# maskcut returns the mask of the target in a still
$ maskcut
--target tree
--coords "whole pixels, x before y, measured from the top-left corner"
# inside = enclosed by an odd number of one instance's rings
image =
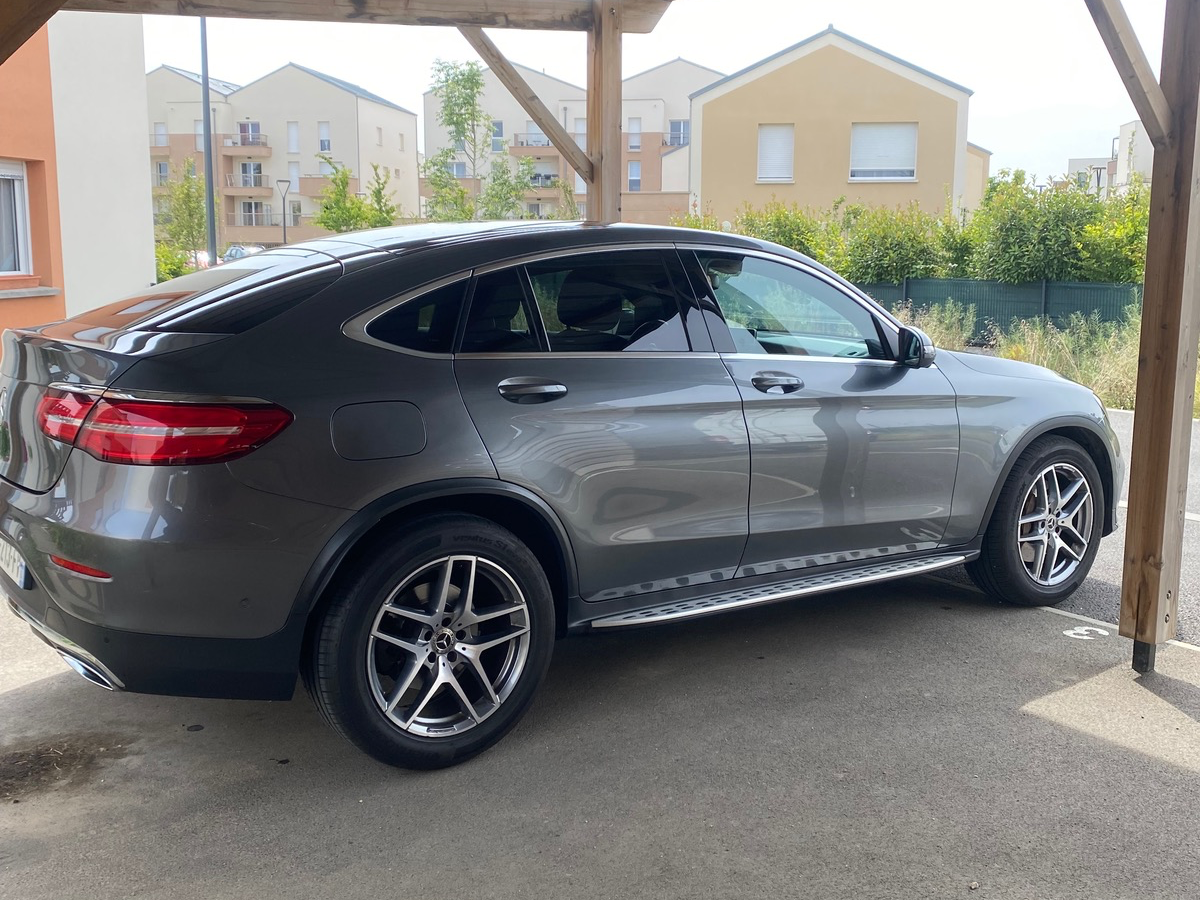
[[[393,202],[394,192],[388,191],[388,186],[390,182],[390,173],[387,167],[380,168],[379,164],[372,163],[373,177],[368,186],[368,202],[370,218],[369,227],[384,227],[394,224],[399,215],[399,211]]]
[[[427,205],[427,217],[434,221],[467,221],[475,218],[475,204],[460,180],[453,173],[451,169],[454,153],[451,149],[445,148],[427,159],[422,171],[429,194]]]
[[[505,156],[492,160],[491,171],[486,184],[478,199],[477,214],[484,219],[503,219],[520,217],[521,211],[525,193],[532,189],[535,170],[533,160],[527,156],[518,158],[515,173]]]
[[[194,161],[189,158],[177,173],[178,177],[169,183],[166,195],[164,228],[168,241],[177,249],[189,253],[194,267],[197,263],[197,253],[207,245],[207,228],[204,180],[196,173]]]
[[[578,220],[583,217],[575,197],[573,186],[565,179],[560,179],[558,184],[560,197],[556,213],[556,219],[568,221]]]
[[[480,178],[479,165],[492,149],[492,119],[482,108],[483,70],[477,61],[460,63],[438,59],[433,64],[432,92],[440,103],[437,116],[439,124],[446,128],[455,151],[465,156],[470,177]]]
[[[349,168],[333,161],[331,157],[320,153],[317,157],[331,168],[329,182],[323,190],[320,199],[320,209],[313,220],[314,224],[333,232],[346,232],[360,230],[369,227],[372,221],[372,208],[362,197],[349,193],[349,182],[351,175]]]

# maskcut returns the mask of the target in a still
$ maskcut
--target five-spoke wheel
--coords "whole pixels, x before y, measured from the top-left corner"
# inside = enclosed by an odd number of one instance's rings
[[[529,549],[508,530],[474,516],[442,514],[407,524],[403,529],[380,536],[362,551],[361,564],[345,568],[347,575],[330,589],[328,605],[313,639],[304,671],[305,681],[320,710],[339,732],[381,761],[412,768],[435,768],[463,761],[487,748],[513,727],[530,704],[547,667],[554,639],[554,605],[546,575]]]
[[[1081,446],[1063,437],[1051,436],[1037,439],[1020,455],[1003,487],[984,536],[979,559],[967,565],[968,572],[979,587],[1002,601],[1024,605],[1054,605],[1069,596],[1089,573],[1098,546],[1103,524],[1100,512],[1104,509],[1103,485],[1094,462]]]

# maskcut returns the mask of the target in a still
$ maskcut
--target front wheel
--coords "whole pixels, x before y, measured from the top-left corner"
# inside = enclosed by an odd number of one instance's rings
[[[376,759],[400,767],[427,769],[443,767],[469,759],[501,739],[528,708],[548,666],[554,638],[554,605],[546,576],[528,548],[507,530],[481,517],[441,514],[405,528],[392,540],[380,540],[353,575],[337,585],[318,628],[305,669],[305,682],[319,709],[336,730]]]
[[[971,578],[985,592],[1005,602],[1031,606],[1058,604],[1071,595],[1087,577],[1097,552],[1103,526],[1104,494],[1099,472],[1089,455],[1077,444],[1065,438],[1050,436],[1034,441],[1018,459],[1003,488],[986,531],[980,557],[966,566]]]

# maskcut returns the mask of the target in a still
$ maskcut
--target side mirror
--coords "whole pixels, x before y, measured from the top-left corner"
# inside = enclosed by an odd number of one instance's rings
[[[931,366],[936,357],[936,349],[933,342],[927,334],[915,327],[905,326],[899,331],[899,348],[898,363],[911,368],[923,368]]]

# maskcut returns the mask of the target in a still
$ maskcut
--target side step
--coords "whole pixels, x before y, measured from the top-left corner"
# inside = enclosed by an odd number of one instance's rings
[[[758,586],[631,611],[594,620],[590,623],[593,628],[609,628],[657,623],[692,618],[752,606],[761,605],[805,595],[852,587],[914,575],[960,564],[968,560],[966,555],[954,554],[901,561],[883,562],[836,572],[803,576],[784,582]]]

